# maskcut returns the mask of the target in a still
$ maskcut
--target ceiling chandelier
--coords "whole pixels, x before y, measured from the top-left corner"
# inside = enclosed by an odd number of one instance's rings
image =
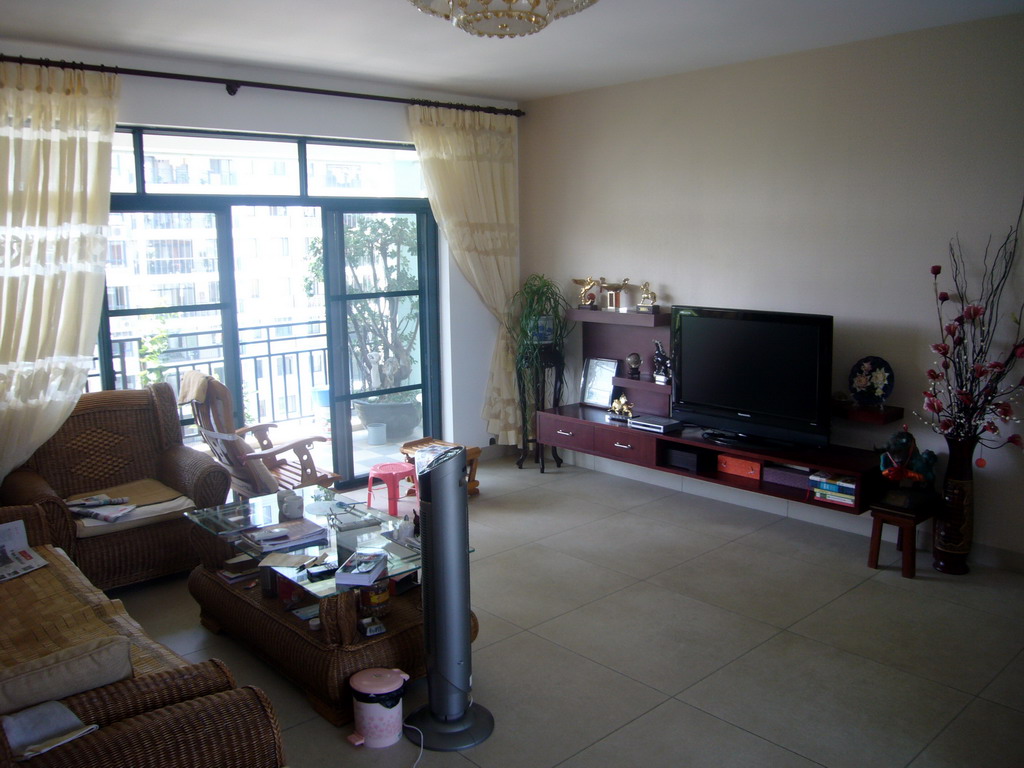
[[[543,29],[552,21],[578,12],[594,4],[599,0],[408,0],[423,12],[443,18],[468,33],[484,37],[515,37],[533,34]]]

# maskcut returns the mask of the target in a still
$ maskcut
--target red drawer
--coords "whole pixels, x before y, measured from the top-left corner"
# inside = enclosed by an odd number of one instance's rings
[[[594,448],[594,425],[577,419],[561,417],[541,412],[537,414],[537,426],[539,443],[590,453]]]
[[[718,455],[718,471],[722,473],[755,479],[760,479],[761,467],[759,463],[746,459],[724,454]]]
[[[614,428],[599,428],[595,430],[593,450],[595,454],[621,461],[653,467],[655,454],[655,438],[653,434],[632,429]]]

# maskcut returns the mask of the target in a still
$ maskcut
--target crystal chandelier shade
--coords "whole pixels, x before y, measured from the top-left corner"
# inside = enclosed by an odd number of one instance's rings
[[[412,4],[426,13],[444,18],[468,33],[484,37],[517,37],[536,33],[543,29],[552,21],[578,12],[594,4],[598,0],[409,0]]]

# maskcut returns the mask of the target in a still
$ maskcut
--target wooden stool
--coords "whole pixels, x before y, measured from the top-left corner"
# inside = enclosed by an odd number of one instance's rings
[[[411,464],[415,464],[415,453],[425,447],[435,445],[443,446],[464,447],[459,444],[451,443],[435,439],[431,437],[426,437],[404,443],[399,451],[406,456],[406,461]],[[466,447],[466,455],[468,480],[467,481],[468,495],[479,495],[479,483],[476,479],[476,475],[481,449],[477,447]]]
[[[397,507],[399,496],[398,482],[403,478],[414,479],[415,469],[407,463],[393,462],[374,465],[369,472],[368,479],[367,506],[372,506],[372,502],[374,487],[374,480],[378,479],[384,482],[388,493],[388,512],[390,516],[397,516]]]
[[[879,503],[870,506],[873,522],[868,561],[868,566],[877,570],[883,523],[898,527],[897,542],[897,550],[902,552],[902,577],[907,578],[914,578],[916,570],[916,529],[917,525],[933,517],[935,509],[931,502],[925,502],[908,508],[901,508]],[[909,535],[909,545],[907,540]]]

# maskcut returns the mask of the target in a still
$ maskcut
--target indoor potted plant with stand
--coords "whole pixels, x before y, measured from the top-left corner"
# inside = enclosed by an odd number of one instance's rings
[[[521,467],[532,441],[536,445],[535,414],[537,409],[542,408],[548,388],[552,388],[552,404],[559,402],[564,378],[564,349],[565,339],[574,326],[567,318],[568,303],[557,284],[542,274],[531,274],[512,298],[507,315],[506,326],[513,345],[522,428],[522,453],[517,463]],[[550,368],[554,373],[550,386],[547,373]]]

